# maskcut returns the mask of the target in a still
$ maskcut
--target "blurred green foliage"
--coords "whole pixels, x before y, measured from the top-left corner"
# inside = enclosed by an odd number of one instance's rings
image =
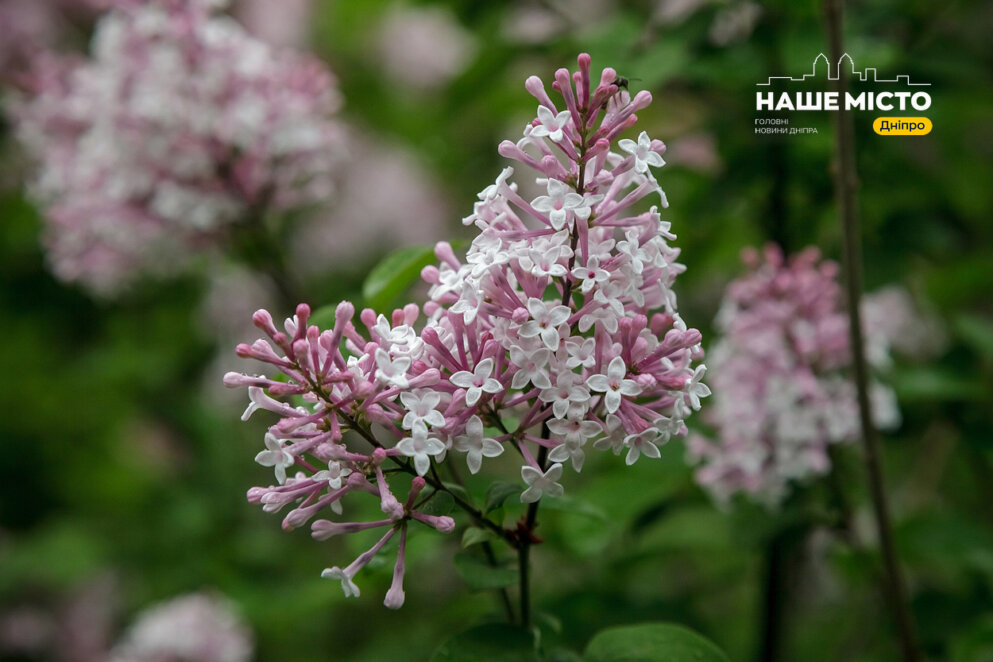
[[[109,629],[117,634],[144,605],[181,593],[211,586],[234,598],[256,634],[258,660],[425,660],[451,634],[500,617],[500,605],[486,589],[509,579],[480,572],[474,534],[411,536],[406,607],[395,613],[381,607],[392,564],[373,564],[362,576],[363,596],[346,602],[337,584],[319,579],[320,569],[353,557],[370,541],[362,535],[315,544],[305,531],[282,533],[277,520],[244,502],[245,489],[269,478],[253,461],[266,425],[263,414],[239,424],[241,406],[217,393],[223,370],[250,370],[197,319],[204,283],[195,276],[143,286],[117,302],[98,301],[51,278],[39,247],[39,215],[13,183],[0,196],[0,308],[4,325],[0,389],[0,613],[25,605],[55,612],[96,577],[111,575],[118,586]],[[766,2],[755,26],[728,43],[714,44],[711,26],[736,3],[703,3],[679,20],[664,22],[652,2],[534,3],[441,2],[480,46],[457,77],[430,94],[400,90],[385,78],[374,48],[376,30],[390,3],[317,1],[312,43],[339,76],[349,120],[415,152],[444,185],[460,217],[502,168],[497,142],[514,137],[536,106],[522,85],[530,73],[546,79],[585,49],[597,67],[611,65],[656,96],[639,127],[668,142],[670,164],[660,173],[687,273],[679,279],[680,312],[707,337],[724,284],[737,273],[739,249],[774,239],[793,249],[812,243],[837,259],[840,237],[831,185],[832,134],[827,115],[810,118],[818,135],[774,137],[753,134],[755,81],[799,69],[826,46],[818,2]],[[993,658],[993,263],[993,97],[990,4],[882,0],[848,5],[846,47],[856,60],[932,83],[934,132],[925,137],[879,137],[867,115],[856,120],[867,287],[902,283],[945,324],[950,340],[937,357],[899,359],[892,375],[905,423],[885,440],[889,484],[914,612],[929,660],[988,662]],[[826,485],[811,485],[776,514],[745,504],[720,512],[694,484],[678,441],[664,449],[662,461],[626,467],[614,457],[591,457],[581,479],[566,484],[570,498],[543,506],[533,584],[544,649],[571,660],[601,627],[651,621],[679,622],[717,642],[733,660],[755,659],[761,647],[766,563],[772,544],[787,542],[791,551],[781,603],[784,660],[895,660],[894,633],[879,588],[879,569],[856,447],[844,449],[836,476],[853,509],[861,545],[853,547],[820,522],[817,505],[830,498]],[[360,289],[370,264],[349,264],[311,285],[314,307],[346,298],[383,304],[403,297],[389,284]],[[506,25],[528,8],[551,13],[562,29],[531,43]],[[715,149],[704,164],[687,157],[692,137]],[[521,506],[512,499],[493,505],[508,524],[520,516]],[[413,249],[401,267],[416,273],[424,256]],[[471,236],[454,216],[448,239]],[[12,145],[3,143],[3,157],[17,164]]]

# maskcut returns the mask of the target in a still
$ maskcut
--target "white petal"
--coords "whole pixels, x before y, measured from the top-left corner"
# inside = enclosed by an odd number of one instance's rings
[[[468,389],[465,399],[465,404],[468,406],[473,406],[480,400],[482,393],[482,389],[475,387]]]
[[[414,456],[414,464],[418,475],[423,476],[425,475],[430,467],[430,458],[425,453],[419,453]]]
[[[594,391],[603,392],[609,390],[609,382],[607,377],[601,374],[596,374],[589,377],[586,382],[590,389]]]

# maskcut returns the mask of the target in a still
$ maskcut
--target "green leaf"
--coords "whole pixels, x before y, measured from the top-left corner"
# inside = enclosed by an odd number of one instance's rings
[[[983,614],[954,637],[949,644],[951,654],[949,658],[951,662],[978,662],[993,659],[993,614]]]
[[[501,507],[508,497],[521,492],[519,485],[512,483],[498,481],[491,484],[486,493],[485,506],[484,512],[489,512],[497,509]]]
[[[410,246],[395,251],[382,260],[368,275],[363,285],[363,296],[368,306],[379,311],[387,311],[402,294],[418,280],[421,270],[435,260],[433,246]]]
[[[456,554],[454,558],[455,570],[471,590],[486,590],[500,588],[516,584],[518,580],[518,572],[516,568],[503,567],[499,566],[493,567],[481,558],[468,554]]]
[[[333,328],[335,320],[335,312],[337,308],[337,304],[332,305],[330,304],[321,307],[313,311],[308,321],[308,325],[317,325],[322,331]]]
[[[443,491],[436,491],[431,498],[418,508],[419,511],[425,514],[433,516],[443,516],[448,515],[454,510],[455,502],[451,494]]]
[[[894,372],[891,380],[900,400],[908,402],[923,401],[981,401],[985,396],[982,383],[971,377],[946,368],[931,366],[922,366],[911,368],[904,368]]]
[[[478,626],[454,636],[441,645],[430,659],[430,662],[539,662],[540,659],[535,651],[534,635],[521,628],[506,624],[492,623]]]
[[[588,645],[583,658],[584,662],[729,662],[729,658],[714,644],[700,635],[682,626],[664,623],[651,623],[631,626],[623,626],[606,629],[595,635]]]
[[[472,502],[471,494],[462,486],[456,483],[448,482],[443,482],[444,487],[450,492],[467,502]]]
[[[478,544],[492,540],[495,535],[487,529],[476,527],[469,527],[464,532],[461,543],[463,548],[467,548],[473,545]]]
[[[605,522],[609,519],[607,513],[601,508],[586,500],[568,495],[564,495],[560,497],[552,499],[543,499],[542,504],[546,510],[550,510],[571,513],[579,515],[603,522]]]
[[[978,315],[964,314],[955,319],[954,327],[958,336],[975,350],[989,359],[993,357],[993,320]]]

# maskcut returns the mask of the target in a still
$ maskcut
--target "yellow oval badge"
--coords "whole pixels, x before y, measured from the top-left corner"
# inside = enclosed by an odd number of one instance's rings
[[[929,134],[932,129],[932,123],[930,119],[926,117],[877,117],[873,123],[873,128],[876,134],[887,136],[892,135],[900,135],[904,136],[909,135],[919,136]]]

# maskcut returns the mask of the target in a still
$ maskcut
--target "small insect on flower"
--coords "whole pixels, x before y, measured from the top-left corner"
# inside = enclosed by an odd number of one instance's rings
[[[629,90],[629,85],[631,81],[639,81],[643,80],[639,78],[630,78],[618,75],[617,75],[612,83],[614,85],[618,87],[618,90]]]

